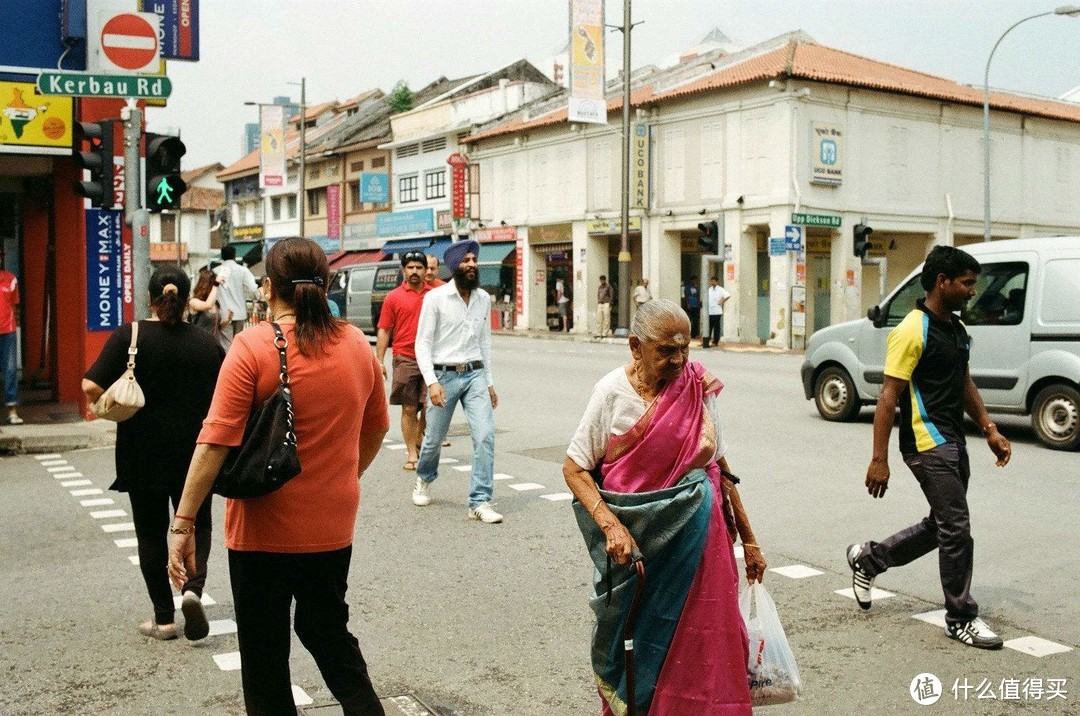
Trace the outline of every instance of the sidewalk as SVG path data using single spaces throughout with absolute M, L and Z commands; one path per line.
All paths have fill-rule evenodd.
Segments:
M 559 341 L 568 341 L 588 343 L 624 345 L 628 345 L 628 337 L 606 337 L 602 338 L 581 333 L 540 330 L 495 330 L 492 335 Z M 741 353 L 801 354 L 805 352 L 800 349 L 789 350 L 750 344 L 721 342 L 719 350 Z M 691 349 L 702 350 L 700 337 L 692 340 Z
M 88 421 L 83 418 L 76 403 L 47 403 L 19 406 L 19 414 L 26 422 L 21 425 L 0 425 L 0 455 L 5 455 L 61 452 L 92 447 L 106 447 L 115 444 L 116 424 L 105 420 Z

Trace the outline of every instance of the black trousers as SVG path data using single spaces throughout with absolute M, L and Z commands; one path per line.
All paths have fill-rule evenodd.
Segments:
M 352 546 L 337 551 L 300 554 L 229 551 L 230 571 L 241 661 L 243 691 L 247 713 L 260 716 L 295 715 L 289 667 L 290 643 L 290 606 L 296 600 L 294 629 L 301 642 L 313 657 L 328 687 L 347 715 L 379 716 L 385 713 L 373 687 L 357 640 L 348 630 L 349 609 L 345 599 Z
M 708 318 L 709 326 L 707 334 L 703 337 L 703 347 L 709 347 L 710 341 L 712 345 L 719 345 L 721 334 L 721 327 L 722 315 L 714 315 L 710 314 Z
M 970 474 L 968 454 L 964 445 L 947 443 L 925 452 L 904 456 L 905 462 L 917 479 L 930 507 L 930 516 L 880 542 L 868 542 L 859 558 L 859 565 L 872 576 L 882 573 L 891 567 L 904 565 L 938 548 L 940 578 L 945 600 L 947 624 L 965 623 L 978 616 L 978 605 L 970 594 L 973 565 L 974 544 L 970 534 L 970 522 L 966 495 Z
M 156 624 L 174 624 L 174 607 L 172 590 L 167 572 L 168 546 L 168 529 L 171 517 L 170 501 L 174 510 L 178 506 L 182 491 L 182 485 L 171 494 L 159 491 L 129 490 L 129 496 L 133 522 L 138 543 L 139 566 L 155 612 Z M 195 516 L 196 572 L 182 587 L 182 592 L 191 591 L 201 597 L 207 574 L 207 563 L 211 548 L 212 516 L 212 499 L 208 496 Z
M 691 328 L 691 338 L 697 338 L 700 334 L 700 307 L 696 308 L 688 308 L 685 309 L 690 320 Z

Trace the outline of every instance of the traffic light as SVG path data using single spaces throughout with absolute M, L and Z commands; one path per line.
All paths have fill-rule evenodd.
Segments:
M 75 130 L 73 157 L 81 168 L 90 171 L 90 181 L 76 181 L 73 188 L 77 194 L 90 200 L 91 206 L 97 208 L 112 209 L 114 205 L 113 160 L 114 145 L 113 134 L 113 119 L 99 122 L 76 122 L 74 126 Z M 87 150 L 83 150 L 84 143 L 88 144 Z
M 860 223 L 853 226 L 853 251 L 855 256 L 864 260 L 870 248 L 870 242 L 868 237 L 872 234 L 873 229 L 865 224 Z
M 702 234 L 698 239 L 699 245 L 705 253 L 716 254 L 718 251 L 718 222 L 714 221 L 699 223 L 698 227 Z
M 186 147 L 179 137 L 151 133 L 147 132 L 145 150 L 145 196 L 147 210 L 151 212 L 180 209 L 181 197 L 187 189 L 186 183 L 181 179 L 181 158 L 186 152 Z

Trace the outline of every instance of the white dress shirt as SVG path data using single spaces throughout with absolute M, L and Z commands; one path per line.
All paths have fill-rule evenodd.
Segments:
M 723 315 L 723 303 L 726 299 L 731 297 L 731 293 L 726 290 L 723 286 L 717 285 L 708 287 L 708 311 L 709 315 Z
M 227 260 L 215 269 L 216 275 L 223 277 L 223 282 L 219 287 L 217 295 L 217 302 L 222 313 L 232 312 L 232 321 L 246 320 L 247 314 L 246 299 L 248 295 L 254 296 L 258 289 L 255 278 L 248 268 L 237 263 L 233 260 Z
M 455 282 L 452 281 L 430 290 L 424 298 L 418 322 L 415 349 L 418 366 L 428 387 L 438 382 L 433 364 L 454 365 L 482 360 L 488 387 L 494 386 L 491 371 L 491 326 L 490 322 L 491 300 L 490 295 L 479 287 L 473 290 L 467 305 L 458 292 Z

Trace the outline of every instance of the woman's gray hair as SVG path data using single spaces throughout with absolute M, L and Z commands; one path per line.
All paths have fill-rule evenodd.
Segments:
M 631 323 L 630 334 L 637 337 L 640 341 L 648 342 L 660 339 L 664 325 L 672 321 L 689 323 L 689 317 L 679 304 L 668 299 L 653 299 L 642 304 L 638 307 Z

